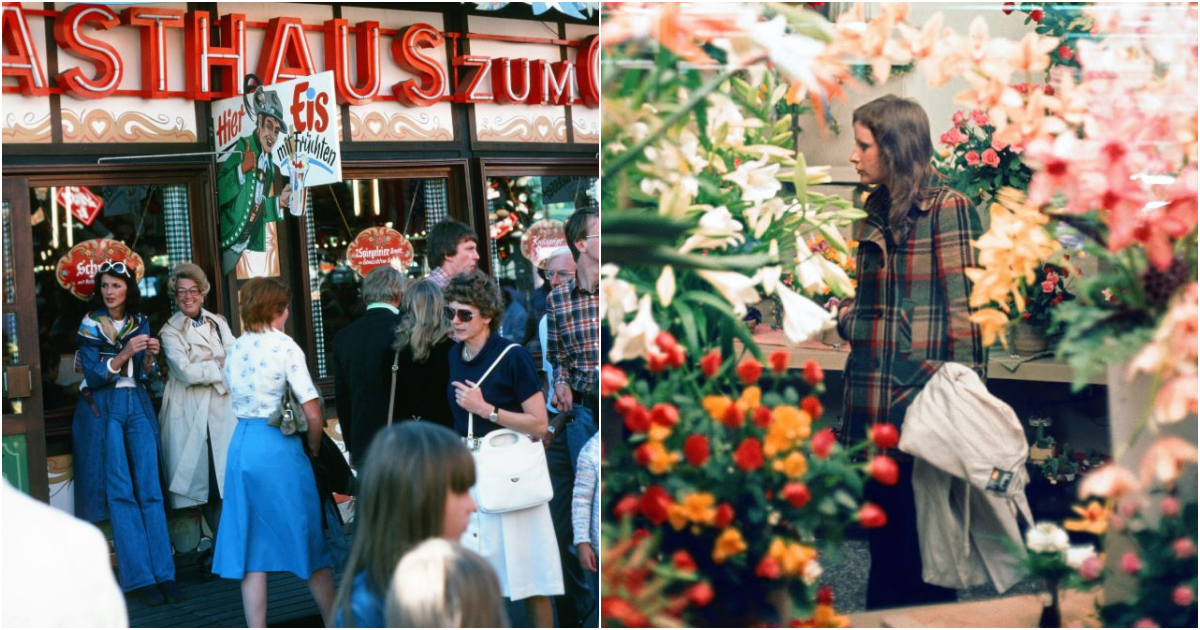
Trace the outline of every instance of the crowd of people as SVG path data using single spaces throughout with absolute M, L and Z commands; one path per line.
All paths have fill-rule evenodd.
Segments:
M 385 625 L 431 627 L 508 626 L 506 600 L 523 603 L 529 625 L 577 627 L 595 618 L 599 504 L 599 443 L 596 426 L 599 358 L 599 219 L 596 207 L 575 211 L 565 224 L 568 247 L 553 253 L 539 270 L 549 289 L 543 316 L 521 330 L 539 330 L 543 372 L 523 345 L 500 334 L 507 303 L 495 280 L 475 267 L 479 258 L 474 229 L 450 219 L 430 230 L 427 253 L 433 271 L 418 281 L 389 266 L 373 269 L 362 281 L 363 315 L 334 337 L 333 358 L 337 414 L 356 479 L 353 544 L 343 567 L 336 567 L 313 463 L 321 454 L 326 417 L 302 348 L 284 332 L 292 299 L 291 289 L 275 278 L 254 278 L 240 287 L 238 303 L 242 334 L 236 338 L 226 320 L 202 307 L 211 286 L 203 269 L 191 263 L 177 265 L 168 282 L 178 310 L 153 336 L 148 319 L 140 313 L 136 270 L 121 262 L 104 263 L 95 275 L 95 307 L 78 329 L 78 368 L 86 375 L 73 423 L 78 517 L 91 521 L 111 521 L 120 588 L 128 598 L 153 605 L 186 597 L 176 581 L 164 499 L 174 508 L 199 507 L 215 539 L 212 573 L 240 581 L 245 620 L 253 628 L 267 625 L 267 574 L 286 571 L 306 580 L 327 627 L 377 627 Z M 479 445 L 493 433 L 542 444 L 553 497 L 518 509 L 481 511 Z M 146 384 L 162 376 L 167 384 L 157 416 Z M 334 568 L 345 576 L 336 585 Z

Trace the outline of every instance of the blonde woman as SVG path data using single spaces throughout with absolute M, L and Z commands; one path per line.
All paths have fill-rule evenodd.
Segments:
M 171 507 L 177 509 L 200 505 L 205 519 L 213 533 L 217 530 L 224 484 L 226 455 L 237 422 L 223 370 L 226 354 L 235 339 L 225 319 L 202 307 L 211 287 L 205 273 L 198 265 L 182 262 L 172 271 L 167 285 L 179 309 L 159 331 L 168 370 L 161 415 L 164 467 Z
M 442 539 L 430 539 L 406 554 L 398 565 L 388 590 L 387 613 L 388 628 L 507 628 L 509 623 L 497 579 L 489 564 L 481 556 L 461 546 Z
M 403 296 L 401 304 L 402 317 L 395 333 L 395 348 L 399 353 L 394 417 L 398 420 L 418 418 L 448 427 L 454 427 L 450 406 L 445 394 L 449 381 L 449 352 L 454 343 L 451 325 L 444 313 L 444 302 L 441 290 L 433 283 L 424 282 L 414 284 Z

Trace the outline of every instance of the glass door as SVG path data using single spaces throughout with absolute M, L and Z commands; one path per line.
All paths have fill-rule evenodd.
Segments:
M 43 501 L 49 501 L 46 459 L 45 427 L 42 397 L 41 369 L 35 296 L 35 279 L 28 181 L 22 178 L 4 178 L 2 199 L 3 293 L 3 439 L 2 462 L 3 476 L 15 487 Z

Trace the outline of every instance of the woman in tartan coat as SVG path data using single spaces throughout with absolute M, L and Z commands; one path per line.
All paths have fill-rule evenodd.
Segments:
M 963 270 L 976 264 L 972 241 L 983 235 L 982 221 L 965 196 L 939 183 L 930 166 L 933 150 L 926 113 L 916 102 L 889 95 L 865 104 L 854 111 L 855 149 L 850 157 L 864 185 L 878 186 L 866 201 L 867 218 L 855 224 L 854 237 L 859 243 L 857 258 L 857 297 L 839 310 L 839 333 L 850 342 L 851 350 L 844 373 L 844 412 L 840 435 L 845 444 L 865 439 L 869 425 L 888 422 L 900 428 L 907 408 L 944 361 L 962 363 L 986 377 L 986 356 L 979 328 L 969 321 L 969 282 Z M 884 528 L 869 530 L 872 562 L 867 599 L 868 609 L 955 600 L 955 591 L 923 583 L 911 481 L 912 462 L 899 457 L 900 481 L 890 488 L 871 481 L 866 490 L 867 499 L 881 506 L 889 518 Z

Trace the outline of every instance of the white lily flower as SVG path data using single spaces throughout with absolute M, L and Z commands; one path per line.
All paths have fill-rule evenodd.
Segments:
M 782 199 L 775 197 L 760 205 L 750 207 L 743 211 L 747 224 L 756 239 L 760 239 L 775 221 L 781 218 L 787 210 Z
M 826 286 L 824 279 L 823 267 L 820 263 L 821 256 L 814 253 L 802 237 L 796 236 L 796 242 L 798 263 L 796 267 L 796 281 L 798 286 L 808 293 L 813 294 L 823 293 Z
M 672 265 L 665 265 L 656 284 L 656 291 L 660 301 L 664 307 L 670 306 L 676 291 L 676 280 Z
M 681 252 L 688 252 L 697 249 L 721 249 L 744 242 L 745 238 L 742 233 L 743 227 L 741 223 L 735 220 L 729 210 L 724 205 L 707 211 L 701 217 L 693 233 L 685 242 L 681 248 Z
M 782 303 L 784 312 L 784 319 L 783 326 L 786 338 L 792 344 L 799 344 L 837 325 L 831 312 L 824 309 L 810 299 L 803 296 L 781 284 L 776 287 Z
M 1086 560 L 1096 555 L 1095 545 L 1091 544 L 1068 547 L 1066 555 L 1066 564 L 1074 569 L 1078 570 Z
M 781 183 L 776 179 L 776 175 L 780 168 L 780 164 L 767 164 L 766 158 L 755 161 L 744 162 L 732 173 L 726 175 L 723 179 L 736 183 L 742 190 L 741 201 L 758 202 L 765 201 L 774 197 L 781 188 Z
M 651 351 L 658 352 L 658 348 L 654 341 L 660 330 L 653 316 L 651 295 L 646 295 L 641 298 L 636 317 L 630 322 L 620 324 L 609 355 L 610 362 L 616 363 L 626 360 L 646 357 Z
M 1067 551 L 1070 545 L 1068 533 L 1053 522 L 1039 522 L 1026 533 L 1026 545 L 1029 550 L 1035 553 L 1061 553 Z
M 736 272 L 705 270 L 698 270 L 697 274 L 709 283 L 731 304 L 734 314 L 740 317 L 745 315 L 747 311 L 746 304 L 759 302 L 760 297 L 756 287 L 758 283 L 756 277 L 749 277 Z
M 855 293 L 854 285 L 845 270 L 837 264 L 829 260 L 823 256 L 814 254 L 821 266 L 822 278 L 825 284 L 836 294 L 840 297 L 853 297 Z
M 734 104 L 732 100 L 720 93 L 714 93 L 709 98 L 710 105 L 708 110 L 707 129 L 707 135 L 717 145 L 739 147 L 745 144 L 745 129 L 751 127 L 761 127 L 763 123 L 757 119 L 746 119 L 742 114 L 741 109 Z
M 786 32 L 787 22 L 783 16 L 778 16 L 767 22 L 757 22 L 748 28 L 749 38 L 764 49 L 775 68 L 785 76 L 809 86 L 817 85 L 817 80 L 811 69 L 818 67 L 818 58 L 825 50 L 825 45 L 821 42 L 802 35 Z
M 765 294 L 770 295 L 774 294 L 779 283 L 779 278 L 782 272 L 782 268 L 779 264 L 760 268 L 759 272 L 756 274 L 756 278 L 761 285 Z M 769 247 L 769 255 L 773 260 L 777 260 L 779 253 L 777 240 L 772 240 Z
M 600 316 L 603 318 L 607 316 L 610 328 L 615 329 L 623 322 L 626 314 L 633 311 L 637 306 L 637 295 L 636 288 L 629 282 L 616 278 L 616 274 L 619 269 L 616 265 L 609 264 L 602 267 L 602 275 L 600 283 L 601 300 L 600 307 Z

